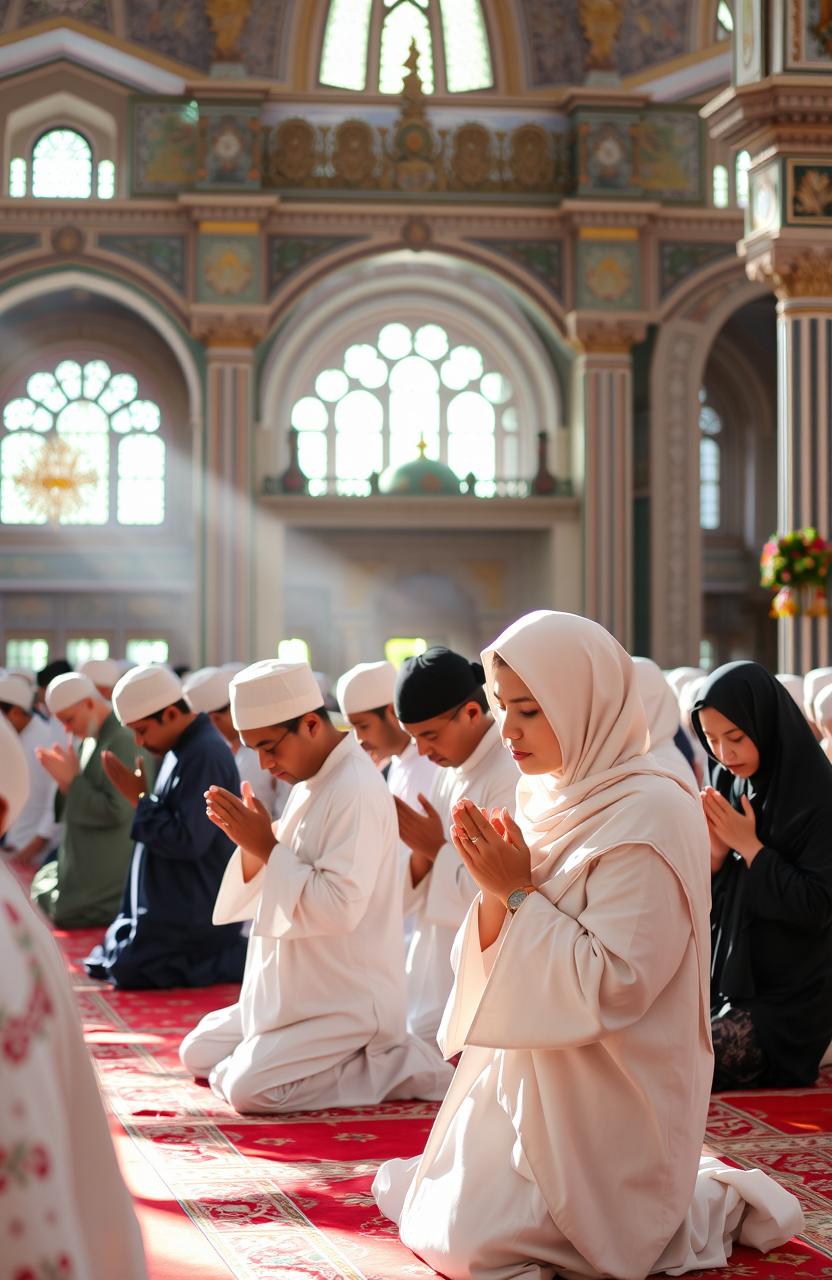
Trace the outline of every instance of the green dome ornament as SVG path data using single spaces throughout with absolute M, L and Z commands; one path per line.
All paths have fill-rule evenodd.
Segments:
M 378 492 L 383 495 L 394 496 L 444 496 L 460 494 L 460 481 L 458 476 L 446 465 L 436 460 L 425 458 L 427 445 L 423 437 L 418 443 L 419 457 L 412 461 L 396 467 L 388 467 L 380 476 L 378 482 Z

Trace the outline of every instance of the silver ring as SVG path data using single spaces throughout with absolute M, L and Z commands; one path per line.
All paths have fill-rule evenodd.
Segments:
M 477 843 L 478 841 L 478 836 L 472 835 L 471 834 L 468 838 L 471 843 Z

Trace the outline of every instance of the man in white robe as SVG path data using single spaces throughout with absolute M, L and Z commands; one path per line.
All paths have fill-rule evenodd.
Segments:
M 140 1234 L 130 1198 L 119 1171 L 109 1131 L 63 963 L 51 936 L 11 872 L 0 864 L 0 1126 L 3 1147 L 14 1156 L 14 1166 L 6 1165 L 0 1201 L 0 1274 L 10 1277 L 70 1276 L 76 1280 L 145 1280 L 146 1272 Z M 18 736 L 0 715 L 0 835 L 17 820 L 25 804 L 29 782 L 27 762 Z
M 230 707 L 230 684 L 233 676 L 244 667 L 228 664 L 222 667 L 206 667 L 189 674 L 183 682 L 184 696 L 194 711 L 206 713 L 214 726 L 228 743 L 236 763 L 241 783 L 249 782 L 256 797 L 275 821 L 282 815 L 290 789 L 289 784 L 260 767 L 256 752 L 242 743 L 232 721 Z
M 396 681 L 396 669 L 389 661 L 358 664 L 342 675 L 336 686 L 336 695 L 342 715 L 352 728 L 359 744 L 368 753 L 379 758 L 389 758 L 390 762 L 386 780 L 392 795 L 400 798 L 413 808 L 417 804 L 419 795 L 429 795 L 436 781 L 437 766 L 418 750 L 410 735 L 403 729 L 396 715 L 393 703 Z
M 429 801 L 423 793 L 417 797 L 421 812 L 400 798 L 396 800 L 401 838 L 411 851 L 404 879 L 404 912 L 414 916 L 414 927 L 407 959 L 408 1028 L 433 1045 L 453 982 L 450 948 L 478 890 L 448 837 L 452 807 L 464 795 L 481 807 L 514 809 L 518 773 L 500 738 L 485 697 L 483 668 L 448 649 L 437 645 L 421 656 L 408 659 L 399 671 L 395 693 L 395 713 L 416 744 L 417 752 L 440 767 Z
M 13 854 L 18 862 L 37 866 L 60 843 L 61 825 L 55 820 L 56 782 L 43 771 L 37 759 L 37 750 L 50 747 L 56 741 L 56 726 L 33 708 L 34 690 L 23 676 L 0 674 L 0 714 L 18 735 L 29 769 L 29 788 L 27 800 L 15 822 L 9 825 L 3 844 L 6 853 Z M 65 737 L 62 727 L 57 726 L 58 736 Z
M 242 1114 L 374 1104 L 389 1098 L 442 1098 L 450 1079 L 451 1071 L 406 1031 L 400 905 L 397 890 L 395 809 L 382 777 L 352 738 L 336 730 L 322 706 L 322 695 L 308 665 L 267 660 L 247 668 L 231 681 L 231 716 L 244 742 L 258 752 L 262 766 L 294 785 L 283 816 L 274 827 L 247 785 L 245 802 L 214 786 L 207 793 L 208 816 L 238 844 L 222 883 L 214 914 L 215 924 L 253 919 L 243 987 L 237 1004 L 208 1015 L 185 1039 L 179 1052 L 184 1066 L 198 1078 L 207 1076 L 213 1089 Z

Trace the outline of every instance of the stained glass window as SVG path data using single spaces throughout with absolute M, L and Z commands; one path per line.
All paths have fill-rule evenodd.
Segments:
M 729 201 L 729 183 L 727 166 L 718 164 L 713 167 L 712 184 L 712 201 L 715 208 L 727 208 Z
M 92 194 L 92 150 L 90 145 L 80 133 L 67 129 L 54 129 L 40 137 L 35 144 L 32 153 L 32 195 L 36 197 L 69 198 L 89 198 Z
M 717 21 L 716 35 L 718 39 L 728 39 L 734 30 L 734 22 L 732 9 L 730 4 L 725 0 L 719 0 L 716 13 Z
M 125 655 L 128 660 L 138 665 L 142 665 L 150 663 L 167 663 L 169 655 L 169 644 L 167 640 L 159 638 L 131 638 L 126 641 Z
M 114 373 L 104 360 L 96 359 L 83 363 L 66 358 L 51 371 L 43 370 L 29 376 L 24 394 L 3 406 L 0 436 L 0 524 L 45 524 L 46 516 L 32 499 L 30 488 L 18 481 L 26 469 L 46 457 L 44 451 L 53 440 L 67 444 L 80 472 L 87 477 L 79 491 L 78 504 L 60 517 L 59 524 L 104 525 L 114 522 L 125 525 L 160 525 L 165 519 L 166 446 L 160 435 L 161 413 L 155 402 L 140 397 L 137 379 L 127 372 Z
M 21 668 L 35 672 L 40 671 L 47 663 L 49 659 L 49 642 L 43 638 L 10 638 L 6 643 L 5 664 L 8 669 Z
M 66 649 L 67 660 L 76 670 L 82 663 L 92 659 L 98 660 L 108 658 L 110 649 L 109 642 L 106 638 L 87 638 L 76 637 L 67 640 Z
M 721 451 L 718 437 L 722 430 L 722 424 L 719 414 L 707 401 L 707 392 L 702 388 L 699 394 L 700 405 L 699 416 L 700 440 L 700 528 L 711 531 L 718 529 L 721 523 Z
M 735 164 L 735 179 L 736 203 L 738 207 L 744 209 L 748 207 L 749 193 L 749 173 L 751 158 L 747 149 L 737 153 Z
M 401 91 L 412 40 L 419 51 L 419 73 L 425 93 L 444 91 L 455 93 L 492 88 L 493 72 L 489 41 L 480 0 L 331 0 L 325 29 L 320 68 L 321 84 L 358 91 L 368 89 L 396 95 Z M 370 69 L 378 68 L 378 82 L 371 82 Z M 441 36 L 441 50 L 434 49 L 434 36 Z
M 31 167 L 24 157 L 18 156 L 11 159 L 9 167 L 9 195 L 14 198 L 23 198 L 30 194 L 37 198 L 87 199 L 95 194 L 98 199 L 112 199 L 116 192 L 116 169 L 113 160 L 104 159 L 96 163 L 90 144 L 82 134 L 72 128 L 55 128 L 41 135 L 34 144 L 31 155 Z M 28 179 L 31 171 L 31 191 Z
M 310 482 L 309 491 L 314 497 L 331 491 L 348 496 L 370 493 L 372 475 L 415 460 L 423 439 L 427 457 L 444 461 L 462 480 L 471 472 L 476 478 L 475 491 L 480 497 L 495 494 L 499 480 L 517 478 L 519 470 L 519 420 L 512 382 L 505 370 L 493 367 L 478 348 L 455 337 L 440 324 L 391 321 L 345 348 L 335 363 L 315 375 L 306 393 L 294 402 L 289 420 L 298 433 L 299 464 Z

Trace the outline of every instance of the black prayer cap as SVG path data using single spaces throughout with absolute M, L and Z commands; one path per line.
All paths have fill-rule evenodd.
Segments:
M 461 655 L 444 646 L 432 646 L 424 654 L 406 659 L 398 673 L 394 696 L 394 707 L 398 719 L 404 723 L 418 723 L 453 709 L 478 693 L 485 681 L 484 669 L 479 662 L 471 662 Z
M 53 660 L 37 673 L 36 680 L 39 688 L 45 689 L 53 679 L 61 675 L 72 673 L 73 669 L 66 659 L 62 657 Z

